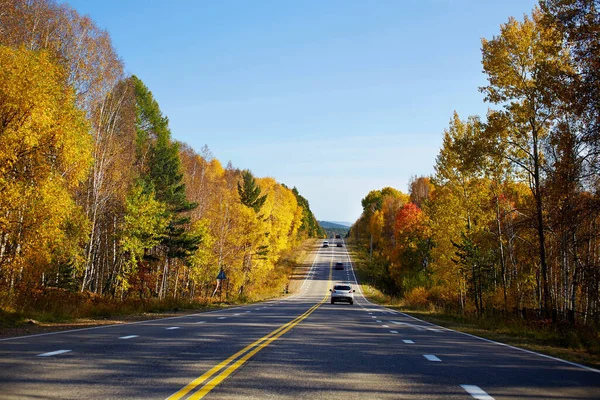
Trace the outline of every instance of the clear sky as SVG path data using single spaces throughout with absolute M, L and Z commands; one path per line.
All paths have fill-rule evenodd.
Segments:
M 391 186 L 406 192 L 411 175 L 430 175 L 446 128 L 455 109 L 463 118 L 471 114 L 485 115 L 487 106 L 477 88 L 486 82 L 481 67 L 480 39 L 498 35 L 500 24 L 531 11 L 537 0 L 360 0 L 270 1 L 250 0 L 72 0 L 67 2 L 82 14 L 87 14 L 102 28 L 110 32 L 115 48 L 125 62 L 127 74 L 136 74 L 151 89 L 164 114 L 168 116 L 173 137 L 199 150 L 205 143 L 224 165 L 231 160 L 235 167 L 250 169 L 257 176 L 270 176 L 291 187 L 295 185 L 308 200 L 318 220 L 354 222 L 361 214 L 360 200 L 371 190 Z

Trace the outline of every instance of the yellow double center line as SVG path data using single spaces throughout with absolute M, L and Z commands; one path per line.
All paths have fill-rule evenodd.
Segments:
M 212 368 L 177 392 L 170 396 L 167 400 L 175 400 L 181 399 L 207 381 L 217 373 L 222 370 L 217 376 L 204 385 L 195 393 L 188 398 L 189 400 L 196 399 L 201 399 L 231 374 L 245 363 L 249 359 L 265 347 L 290 330 L 305 319 L 327 300 L 327 293 L 323 299 L 298 317 L 252 343 Z M 328 288 L 330 285 L 332 274 L 332 261 L 330 261 L 330 268 Z

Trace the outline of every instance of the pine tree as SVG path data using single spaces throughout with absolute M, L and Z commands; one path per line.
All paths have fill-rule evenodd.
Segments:
M 200 237 L 189 232 L 190 217 L 187 213 L 197 207 L 196 203 L 189 202 L 186 197 L 185 183 L 184 183 L 178 143 L 171 140 L 171 133 L 168 126 L 168 118 L 164 117 L 150 90 L 137 77 L 133 76 L 137 105 L 137 130 L 138 160 L 143 172 L 142 179 L 147 187 L 152 188 L 155 194 L 155 199 L 165 205 L 168 223 L 159 246 L 162 248 L 165 256 L 162 281 L 159 292 L 159 297 L 164 297 L 167 288 L 170 259 L 183 259 L 192 255 L 198 248 L 201 241 Z
M 267 195 L 260 196 L 262 190 L 256 184 L 255 179 L 249 170 L 244 170 L 242 173 L 243 184 L 238 182 L 238 191 L 240 198 L 242 204 L 248 207 L 253 209 L 257 213 L 258 213 L 266 201 Z

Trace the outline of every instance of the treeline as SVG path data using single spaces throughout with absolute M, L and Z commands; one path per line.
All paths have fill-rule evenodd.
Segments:
M 109 34 L 65 4 L 49 0 L 0 0 L 0 300 L 4 309 L 18 310 L 30 301 L 32 294 L 55 287 L 63 291 L 92 293 L 118 299 L 193 299 L 212 296 L 217 275 L 222 269 L 228 277 L 227 294 L 236 297 L 260 296 L 281 278 L 275 268 L 282 255 L 307 237 L 323 236 L 305 197 L 270 178 L 255 178 L 249 171 L 221 165 L 205 146 L 199 154 L 190 147 L 173 140 L 167 119 L 150 91 L 138 77 L 123 75 L 123 64 L 113 49 Z
M 445 133 L 433 176 L 412 178 L 408 196 L 390 187 L 370 192 L 362 201 L 363 213 L 351 230 L 352 237 L 367 251 L 372 250 L 372 278 L 391 295 L 401 295 L 414 304 L 435 304 L 441 307 L 481 313 L 496 311 L 530 313 L 540 317 L 599 324 L 600 307 L 600 178 L 600 17 L 597 0 L 546 0 L 521 20 L 511 18 L 491 40 L 482 39 L 482 64 L 488 83 L 480 89 L 491 106 L 485 119 L 475 115 L 462 120 L 455 112 Z

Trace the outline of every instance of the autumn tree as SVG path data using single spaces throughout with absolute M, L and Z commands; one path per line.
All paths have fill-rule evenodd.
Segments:
M 429 276 L 430 252 L 432 247 L 432 243 L 429 230 L 427 226 L 426 216 L 418 206 L 411 202 L 405 204 L 396 212 L 394 220 L 394 235 L 395 239 L 394 254 L 395 261 L 390 265 L 390 275 L 402 293 L 406 293 L 416 287 L 422 287 L 429 286 Z
M 241 182 L 237 182 L 237 188 L 240 201 L 246 212 L 245 221 L 246 227 L 244 231 L 245 240 L 244 245 L 244 260 L 243 267 L 244 277 L 243 282 L 240 288 L 240 294 L 243 294 L 244 286 L 249 283 L 253 272 L 253 263 L 256 259 L 255 256 L 264 257 L 270 249 L 265 237 L 268 233 L 259 214 L 267 199 L 267 195 L 261 195 L 262 190 L 249 170 L 244 170 L 241 174 Z
M 549 29 L 556 29 L 561 35 L 570 50 L 575 66 L 574 71 L 563 71 L 569 73 L 562 76 L 561 83 L 567 86 L 559 87 L 560 97 L 564 99 L 572 111 L 584 120 L 584 140 L 592 145 L 597 153 L 600 148 L 600 56 L 600 12 L 597 0 L 541 0 L 540 5 L 544 13 L 544 21 Z M 596 156 L 594 165 L 598 167 Z
M 83 113 L 75 105 L 75 94 L 66 84 L 66 77 L 64 69 L 55 64 L 47 51 L 32 51 L 21 47 L 17 50 L 0 45 L 0 211 L 0 278 L 12 288 L 24 277 L 40 282 L 45 281 L 44 273 L 49 272 L 48 267 L 61 263 L 82 264 L 81 242 L 85 237 L 87 226 L 80 207 L 76 205 L 70 193 L 86 179 L 91 163 L 91 141 L 89 135 L 89 125 Z M 75 246 L 68 244 L 75 241 Z
M 537 232 L 542 293 L 542 308 L 547 315 L 553 307 L 549 283 L 546 238 L 547 227 L 544 216 L 544 199 L 542 189 L 544 177 L 543 170 L 544 159 L 543 150 L 543 142 L 547 138 L 558 100 L 553 94 L 551 88 L 555 77 L 569 71 L 571 67 L 568 53 L 563 45 L 562 38 L 557 30 L 542 23 L 542 12 L 538 9 L 534 9 L 531 18 L 526 16 L 522 23 L 511 17 L 507 23 L 501 26 L 501 34 L 490 40 L 482 39 L 483 68 L 488 77 L 488 85 L 481 88 L 488 102 L 504 105 L 504 110 L 498 111 L 506 128 L 500 139 L 506 147 L 506 156 L 523 173 L 530 184 L 535 201 L 535 228 Z
M 461 265 L 462 262 L 470 262 L 463 258 L 459 263 L 455 256 L 456 248 L 470 241 L 482 241 L 489 230 L 487 224 L 489 216 L 485 207 L 488 196 L 488 190 L 484 177 L 484 168 L 485 143 L 483 135 L 483 125 L 478 117 L 470 117 L 464 122 L 455 112 L 444 134 L 442 148 L 437 156 L 433 180 L 434 188 L 432 200 L 427 208 L 432 222 L 434 248 L 433 256 L 436 261 L 434 268 L 438 271 L 440 278 L 449 283 L 448 288 L 457 295 L 462 310 L 465 308 L 467 287 L 473 283 L 466 272 L 476 267 L 477 260 L 472 259 L 469 265 Z
M 85 267 L 83 271 L 81 289 L 102 290 L 102 274 L 114 272 L 115 249 L 114 236 L 116 225 L 113 212 L 123 208 L 124 199 L 122 185 L 129 178 L 120 179 L 128 173 L 128 132 L 121 129 L 128 118 L 122 113 L 127 91 L 117 87 L 122 80 L 123 66 L 112 46 L 109 34 L 100 28 L 87 16 L 82 16 L 65 3 L 59 3 L 53 0 L 0 0 L 0 44 L 16 48 L 22 46 L 33 51 L 46 50 L 64 70 L 66 84 L 74 90 L 77 107 L 84 111 L 91 128 L 90 133 L 93 139 L 93 169 L 84 186 L 74 189 L 77 203 L 83 206 L 87 217 L 91 222 L 90 234 L 86 244 Z
M 433 186 L 429 177 L 420 176 L 420 177 L 412 176 L 409 182 L 409 191 L 410 201 L 415 204 L 419 207 L 423 207 L 426 201 L 429 200 L 431 194 L 433 190 Z
M 112 291 L 120 264 L 118 237 L 119 226 L 124 222 L 126 197 L 138 173 L 135 167 L 135 99 L 131 80 L 123 80 L 118 83 L 90 113 L 93 129 L 93 166 L 85 186 L 78 196 L 84 207 L 91 225 L 90 235 L 86 247 L 86 264 L 82 279 L 81 290 L 88 289 L 97 292 Z
M 13 47 L 25 46 L 28 50 L 47 50 L 64 69 L 66 82 L 75 91 L 76 103 L 83 110 L 90 113 L 113 89 L 115 84 L 121 79 L 123 72 L 122 63 L 113 48 L 109 34 L 97 26 L 89 16 L 82 16 L 66 3 L 59 3 L 54 0 L 0 0 L 0 44 Z

